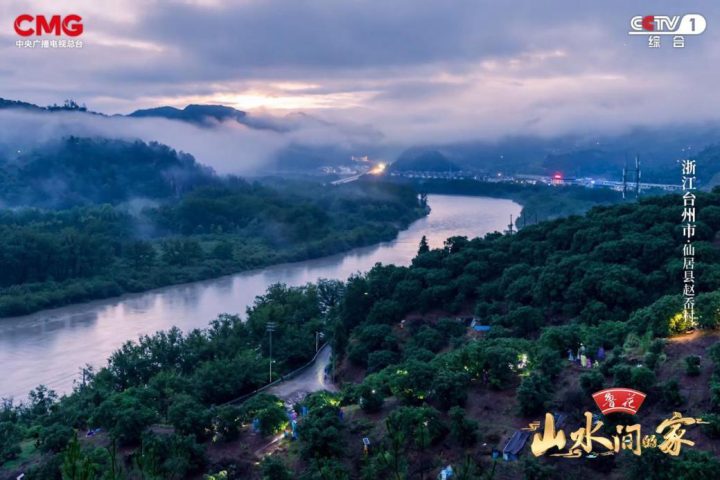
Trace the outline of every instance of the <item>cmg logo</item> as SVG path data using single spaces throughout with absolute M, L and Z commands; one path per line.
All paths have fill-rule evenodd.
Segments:
M 33 36 L 41 36 L 45 34 L 59 36 L 63 34 L 72 37 L 76 37 L 82 34 L 84 30 L 81 17 L 75 14 L 71 14 L 64 17 L 60 15 L 54 15 L 49 17 L 42 15 L 36 15 L 22 14 L 17 17 L 14 24 L 14 28 L 17 34 L 24 37 Z

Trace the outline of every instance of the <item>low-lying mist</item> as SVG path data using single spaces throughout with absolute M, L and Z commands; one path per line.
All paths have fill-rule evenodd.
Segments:
M 301 145 L 310 147 L 339 146 L 348 151 L 348 163 L 350 153 L 365 154 L 368 145 L 376 145 L 382 141 L 382 135 L 371 128 L 332 124 L 307 115 L 294 115 L 283 117 L 258 116 L 259 120 L 280 128 L 252 128 L 232 120 L 216 123 L 208 127 L 180 121 L 157 118 L 133 118 L 122 116 L 106 116 L 80 112 L 64 112 L 42 113 L 8 109 L 0 111 L 0 145 L 10 152 L 25 151 L 67 136 L 111 138 L 129 140 L 156 141 L 192 155 L 201 163 L 211 167 L 219 174 L 233 174 L 249 176 L 271 172 L 279 152 L 292 145 Z

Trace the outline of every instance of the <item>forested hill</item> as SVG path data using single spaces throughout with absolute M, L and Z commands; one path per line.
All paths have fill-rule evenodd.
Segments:
M 216 180 L 212 170 L 197 163 L 191 155 L 176 151 L 162 144 L 100 138 L 68 137 L 28 151 L 7 151 L 0 155 L 0 205 L 11 206 L 31 206 L 49 208 L 62 208 L 79 205 L 103 203 L 115 204 L 136 198 L 163 199 L 177 197 L 199 185 Z
M 422 248 L 410 266 L 376 265 L 369 273 L 353 275 L 347 282 L 326 281 L 300 287 L 273 286 L 247 311 L 247 321 L 223 314 L 205 330 L 183 334 L 176 329 L 126 344 L 110 358 L 107 367 L 89 374 L 89 383 L 60 401 L 44 387 L 33 391 L 26 406 L 0 406 L 0 462 L 8 473 L 16 473 L 20 464 L 32 479 L 55 479 L 62 468 L 75 468 L 90 475 L 113 470 L 128 474 L 128 478 L 221 478 L 230 480 L 319 479 L 357 480 L 430 478 L 450 463 L 462 479 L 545 479 L 567 478 L 604 479 L 708 480 L 720 477 L 720 462 L 712 452 L 720 435 L 720 344 L 716 330 L 720 322 L 720 255 L 716 242 L 720 225 L 720 192 L 698 195 L 696 257 L 698 332 L 689 335 L 681 311 L 682 234 L 680 196 L 651 197 L 638 203 L 594 208 L 586 215 L 539 223 L 512 235 L 490 234 L 482 238 L 453 237 L 440 249 Z M 566 414 L 566 432 L 585 424 L 584 411 L 596 412 L 590 394 L 609 386 L 633 387 L 649 394 L 640 415 L 627 423 L 641 423 L 644 433 L 653 433 L 659 422 L 677 410 L 708 423 L 688 427 L 682 454 L 676 458 L 646 446 L 640 457 L 625 449 L 614 455 L 567 459 L 534 458 L 526 446 L 519 462 L 493 461 L 492 450 L 502 450 L 511 434 L 550 411 Z M 265 383 L 270 360 L 267 327 L 272 322 L 276 379 L 312 358 L 318 331 L 332 343 L 340 393 L 317 392 L 293 407 L 299 415 L 296 441 L 271 439 L 290 427 L 283 400 L 267 395 L 255 396 L 241 405 L 220 405 Z M 600 361 L 594 368 L 582 367 L 566 358 L 581 347 Z M 623 418 L 601 416 L 593 434 L 608 437 Z M 462 318 L 473 314 L 491 330 L 478 338 Z M 75 431 L 101 428 L 94 437 L 75 439 Z M 364 451 L 362 438 L 370 439 L 370 448 Z
M 50 307 L 144 290 L 161 286 L 215 277 L 248 269 L 324 256 L 394 238 L 397 232 L 427 213 L 418 203 L 414 191 L 406 187 L 359 182 L 333 187 L 305 181 L 295 182 L 250 183 L 236 178 L 222 178 L 166 201 L 147 204 L 142 209 L 96 205 L 57 210 L 20 209 L 0 209 L 0 316 L 18 315 Z M 102 177 L 117 180 L 117 195 L 103 199 L 123 200 L 131 194 L 152 197 L 172 195 L 174 183 L 144 167 L 124 169 L 110 164 Z M 198 167 L 188 159 L 184 170 L 177 166 L 178 157 L 169 154 L 151 158 L 153 163 L 165 166 L 177 183 L 181 173 L 193 173 Z M 101 183 L 91 172 L 79 173 L 75 180 L 81 186 L 85 201 L 100 193 L 92 182 L 79 182 L 78 177 Z M 138 150 L 154 152 L 153 147 L 140 144 Z M 204 179 L 204 171 L 189 180 Z

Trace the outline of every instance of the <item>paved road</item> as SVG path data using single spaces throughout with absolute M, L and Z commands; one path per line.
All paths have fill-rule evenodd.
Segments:
M 331 350 L 330 346 L 326 345 L 320 352 L 314 364 L 309 368 L 294 378 L 285 382 L 281 382 L 265 391 L 267 393 L 275 395 L 283 400 L 295 402 L 301 399 L 306 395 L 313 392 L 322 390 L 337 391 L 337 388 L 331 383 L 329 378 L 325 374 L 326 367 L 330 364 Z

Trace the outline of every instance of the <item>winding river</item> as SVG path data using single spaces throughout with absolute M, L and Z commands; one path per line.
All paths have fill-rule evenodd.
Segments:
M 428 201 L 433 211 L 428 216 L 415 222 L 393 241 L 349 251 L 345 253 L 313 260 L 279 265 L 211 280 L 163 288 L 147 292 L 38 312 L 32 315 L 0 319 L 0 398 L 24 399 L 31 389 L 42 383 L 61 394 L 71 391 L 73 384 L 81 379 L 80 367 L 87 364 L 100 368 L 110 354 L 128 340 L 174 326 L 186 331 L 205 326 L 220 313 L 244 313 L 257 295 L 263 294 L 270 284 L 281 282 L 291 285 L 302 285 L 320 278 L 343 279 L 356 272 L 366 271 L 376 263 L 408 265 L 415 254 L 422 236 L 426 235 L 431 247 L 440 247 L 445 239 L 454 235 L 477 236 L 506 229 L 511 214 L 515 219 L 520 212 L 521 206 L 509 200 L 480 197 L 430 195 Z

